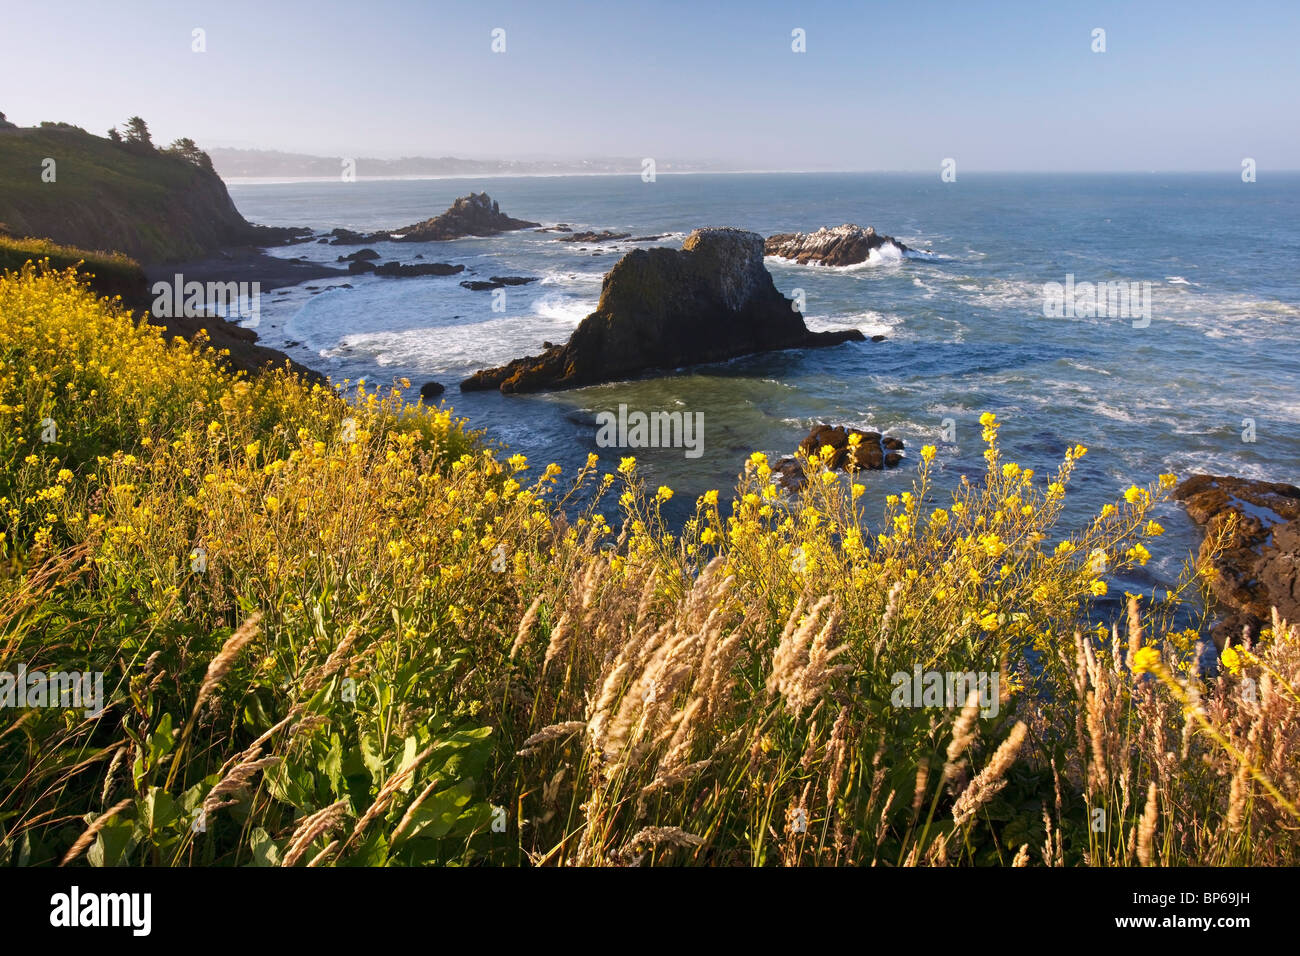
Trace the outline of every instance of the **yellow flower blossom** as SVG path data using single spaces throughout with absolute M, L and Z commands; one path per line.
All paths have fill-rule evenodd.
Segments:
M 1137 650 L 1132 659 L 1131 666 L 1132 673 L 1136 675 L 1158 672 L 1163 666 L 1160 654 L 1156 647 L 1146 646 Z

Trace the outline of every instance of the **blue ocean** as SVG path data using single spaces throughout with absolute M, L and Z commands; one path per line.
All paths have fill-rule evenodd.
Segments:
M 937 444 L 938 492 L 983 470 L 979 415 L 997 413 L 1005 457 L 1047 475 L 1075 442 L 1090 449 L 1073 476 L 1064 532 L 1079 526 L 1131 484 L 1202 471 L 1292 482 L 1300 480 L 1300 175 L 1264 175 L 1248 184 L 1232 171 L 1217 174 L 963 174 L 951 184 L 929 174 L 740 174 L 560 177 L 231 183 L 230 193 L 243 215 L 256 223 L 368 230 L 395 228 L 441 213 L 456 197 L 485 189 L 511 217 L 662 238 L 647 242 L 562 243 L 553 232 L 522 231 L 492 238 L 375 245 L 383 261 L 460 263 L 466 275 L 400 279 L 342 275 L 264 296 L 260 340 L 337 380 L 444 382 L 445 403 L 537 466 L 556 460 L 570 473 L 594 450 L 612 469 L 626 449 L 597 448 L 596 414 L 619 409 L 703 413 L 703 454 L 689 458 L 682 449 L 635 450 L 649 481 L 676 489 L 668 517 L 681 521 L 704 490 L 731 488 L 748 452 L 789 455 L 815 422 L 843 423 L 901 437 L 908 452 L 902 467 L 866 475 L 869 514 L 882 511 L 884 495 L 911 488 L 922 444 Z M 814 329 L 856 328 L 885 339 L 816 350 L 771 353 L 614 384 L 528 396 L 460 392 L 455 384 L 474 371 L 562 342 L 597 303 L 604 274 L 630 248 L 679 244 L 697 226 L 734 226 L 767 235 L 844 224 L 870 225 L 924 253 L 836 268 L 766 260 L 776 286 L 789 296 L 802 289 L 807 324 Z M 1135 318 L 1085 313 L 1045 316 L 1045 284 L 1118 282 L 1149 289 L 1149 315 Z M 1169 531 L 1140 585 L 1166 586 L 1198 543 L 1196 533 L 1176 505 L 1163 518 Z M 493 311 L 493 293 L 461 288 L 461 279 L 530 275 L 539 281 L 507 289 L 503 311 Z M 357 249 L 311 243 L 272 250 L 274 255 L 330 262 Z

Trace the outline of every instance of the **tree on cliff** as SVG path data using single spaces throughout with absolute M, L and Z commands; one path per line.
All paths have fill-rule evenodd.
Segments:
M 125 139 L 127 144 L 138 146 L 150 150 L 154 148 L 146 122 L 140 116 L 133 116 L 125 123 Z
M 190 137 L 184 137 L 174 141 L 164 152 L 177 156 L 203 169 L 212 170 L 212 161 L 206 152 L 202 151 Z

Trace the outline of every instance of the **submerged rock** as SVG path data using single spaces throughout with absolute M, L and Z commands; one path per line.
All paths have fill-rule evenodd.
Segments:
M 556 241 L 567 242 L 601 242 L 629 239 L 632 233 L 617 233 L 606 230 L 599 232 L 589 231 L 573 233 L 557 237 Z
M 443 263 L 426 263 L 411 265 L 406 265 L 393 261 L 374 268 L 375 275 L 390 277 L 445 276 L 462 272 L 465 267 L 459 264 L 455 265 Z
M 475 291 L 491 290 L 505 286 L 518 286 L 538 281 L 538 277 L 500 276 L 493 276 L 488 280 L 467 280 L 460 283 L 462 287 Z
M 1210 560 L 1216 573 L 1209 587 L 1224 613 L 1211 635 L 1219 648 L 1240 638 L 1245 629 L 1253 635 L 1271 621 L 1273 606 L 1287 622 L 1300 622 L 1300 488 L 1288 484 L 1233 477 L 1200 474 L 1189 477 L 1176 487 L 1172 497 L 1183 502 L 1189 515 L 1206 533 L 1200 549 L 1201 561 Z M 1213 555 L 1214 543 L 1235 515 L 1236 523 L 1217 558 Z
M 639 249 L 622 256 L 605 278 L 597 310 L 585 318 L 565 344 L 493 369 L 481 370 L 462 383 L 462 390 L 497 388 L 506 393 L 575 387 L 626 378 L 647 370 L 719 361 L 768 350 L 826 346 L 865 339 L 860 331 L 810 332 L 792 302 L 777 290 L 763 263 L 763 239 L 757 234 L 735 229 L 695 229 L 679 250 L 665 248 Z
M 909 249 L 906 245 L 889 236 L 876 233 L 873 227 L 862 228 L 856 225 L 845 224 L 834 228 L 823 228 L 811 233 L 787 233 L 772 235 L 765 240 L 765 254 L 793 260 L 801 264 L 811 263 L 829 266 L 848 266 L 866 261 L 874 249 L 888 248 L 900 256 Z

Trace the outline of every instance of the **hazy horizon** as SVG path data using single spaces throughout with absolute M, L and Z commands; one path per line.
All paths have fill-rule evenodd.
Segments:
M 1300 7 L 1275 1 L 1251 5 L 1248 16 L 1212 3 L 1171 4 L 1134 10 L 1117 3 L 1069 3 L 1051 8 L 1017 0 L 980 9 L 952 3 L 912 10 L 896 5 L 754 3 L 730 10 L 674 2 L 623 11 L 600 4 L 445 3 L 429 6 L 379 0 L 361 9 L 339 3 L 141 3 L 110 6 L 72 1 L 11 10 L 0 44 L 0 108 L 19 126 L 65 120 L 100 135 L 132 115 L 144 116 L 159 144 L 187 135 L 206 148 L 262 149 L 319 156 L 396 158 L 449 156 L 488 160 L 646 158 L 769 171 L 935 172 L 950 157 L 960 172 L 1233 172 L 1249 156 L 1263 172 L 1300 169 L 1300 126 L 1294 122 L 1300 78 L 1293 45 L 1300 32 Z M 794 30 L 802 30 L 805 52 L 794 52 Z M 1105 30 L 1105 51 L 1097 53 L 1096 29 Z M 40 98 L 12 94 L 39 88 Z

